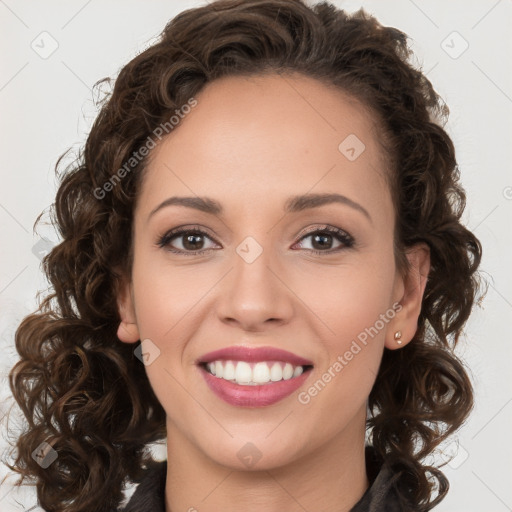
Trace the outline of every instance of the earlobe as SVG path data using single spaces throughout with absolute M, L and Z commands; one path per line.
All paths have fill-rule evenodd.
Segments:
M 120 319 L 120 323 L 118 327 L 117 334 L 118 338 L 123 342 L 132 343 L 139 341 L 140 337 L 136 319 L 134 303 L 133 298 L 132 289 L 130 284 L 123 284 L 120 288 L 118 293 L 117 302 Z
M 134 343 L 138 341 L 140 337 L 136 323 L 128 323 L 122 320 L 121 321 L 118 327 L 117 334 L 118 338 L 122 341 L 128 343 Z
M 430 251 L 428 246 L 424 242 L 414 246 L 408 250 L 406 255 L 408 263 L 408 268 L 405 273 L 399 280 L 400 281 L 398 289 L 401 296 L 397 301 L 400 305 L 400 309 L 390 323 L 386 336 L 385 347 L 391 350 L 403 347 L 412 340 L 416 332 L 424 294 L 428 276 L 430 269 Z

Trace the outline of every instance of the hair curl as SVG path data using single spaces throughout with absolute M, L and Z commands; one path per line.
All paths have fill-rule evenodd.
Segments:
M 207 83 L 225 76 L 298 72 L 339 88 L 368 107 L 382 127 L 381 137 L 396 213 L 395 243 L 398 262 L 404 264 L 404 251 L 416 242 L 427 242 L 431 252 L 431 266 L 415 338 L 401 350 L 385 350 L 376 382 L 370 394 L 367 425 L 373 445 L 381 456 L 399 467 L 410 491 L 405 498 L 422 512 L 432 509 L 446 494 L 449 482 L 439 469 L 420 462 L 463 423 L 474 406 L 471 381 L 454 350 L 478 292 L 481 249 L 478 239 L 459 222 L 466 202 L 451 139 L 442 127 L 449 111 L 425 76 L 408 61 L 411 54 L 405 33 L 383 25 L 362 9 L 350 15 L 325 2 L 309 7 L 301 0 L 223 0 L 182 12 L 167 24 L 158 41 L 129 62 L 120 72 L 112 92 L 108 94 L 78 158 L 63 174 L 51 215 L 63 240 L 44 258 L 43 266 L 52 288 L 36 312 L 26 317 L 17 329 L 15 340 L 20 359 L 8 375 L 12 392 L 29 425 L 17 440 L 15 465 L 6 464 L 24 477 L 36 478 L 39 504 L 50 512 L 110 511 L 119 507 L 127 481 L 140 482 L 143 468 L 152 460 L 147 444 L 166 438 L 165 414 L 131 345 L 120 343 L 115 332 L 120 320 L 115 298 L 122 278 L 130 274 L 133 210 L 146 157 L 101 199 L 93 192 L 110 180 L 155 129 Z M 58 458 L 46 469 L 41 468 L 30 454 L 44 441 L 58 451 Z

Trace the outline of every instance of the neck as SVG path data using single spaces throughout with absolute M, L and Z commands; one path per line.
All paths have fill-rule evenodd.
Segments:
M 167 446 L 168 456 L 165 498 L 167 512 L 185 511 L 192 512 L 212 512 L 220 510 L 224 512 L 259 512 L 263 509 L 267 512 L 303 512 L 307 510 L 320 510 L 324 512 L 348 512 L 362 496 L 369 485 L 366 473 L 364 449 L 364 432 L 366 413 L 364 408 L 351 424 L 323 445 L 287 464 L 262 470 L 243 470 L 216 463 L 187 438 L 168 419 L 167 430 Z

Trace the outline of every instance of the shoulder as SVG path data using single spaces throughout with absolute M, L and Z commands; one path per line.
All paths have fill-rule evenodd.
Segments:
M 155 461 L 149 465 L 145 471 L 141 481 L 136 488 L 130 499 L 124 508 L 119 509 L 118 512 L 165 512 L 165 488 L 167 468 L 167 460 L 162 461 Z
M 413 506 L 407 498 L 410 491 L 404 483 L 403 469 L 397 469 L 381 458 L 372 446 L 366 446 L 365 453 L 367 473 L 370 485 L 362 497 L 349 512 L 418 512 L 417 507 Z M 165 488 L 167 468 L 167 460 L 157 462 L 152 462 L 145 471 L 141 481 L 125 507 L 117 512 L 165 512 Z
M 385 460 L 380 457 L 375 449 L 371 446 L 366 446 L 365 452 L 367 475 L 370 483 L 369 487 L 361 498 L 349 512 L 418 512 L 418 508 L 412 504 L 407 497 L 410 491 L 405 484 L 405 480 L 403 476 L 404 469 L 393 467 Z

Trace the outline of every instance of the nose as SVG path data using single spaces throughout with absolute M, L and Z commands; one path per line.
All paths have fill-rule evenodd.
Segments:
M 223 281 L 216 301 L 217 305 L 217 315 L 222 322 L 235 326 L 246 331 L 262 331 L 273 325 L 282 325 L 289 322 L 293 314 L 293 293 L 287 285 L 282 266 L 271 255 L 271 250 L 264 249 L 254 261 L 240 256 L 236 251 L 233 256 L 233 268 Z

